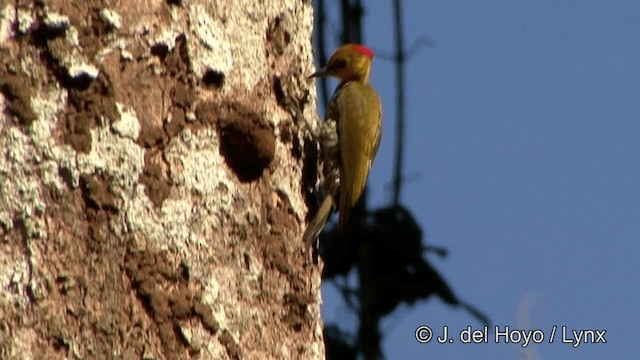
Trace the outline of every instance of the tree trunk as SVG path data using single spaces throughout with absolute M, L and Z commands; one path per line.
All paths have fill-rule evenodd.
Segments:
M 315 161 L 305 155 L 304 118 L 315 121 L 315 90 L 305 77 L 313 71 L 311 42 L 312 8 L 310 1 L 198 0 L 96 1 L 0 1 L 0 359 L 46 358 L 201 359 L 324 359 L 320 313 L 320 269 L 301 241 L 307 210 L 304 190 L 313 184 Z

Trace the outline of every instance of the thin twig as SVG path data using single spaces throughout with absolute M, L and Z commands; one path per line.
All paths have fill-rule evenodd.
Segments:
M 392 202 L 393 206 L 399 206 L 402 178 L 403 159 L 404 145 L 404 112 L 405 108 L 404 103 L 404 68 L 405 56 L 403 42 L 402 22 L 401 17 L 401 0 L 394 0 L 394 22 L 395 44 L 396 80 L 396 138 L 395 159 L 393 181 L 393 193 Z
M 404 55 L 404 59 L 407 61 L 411 59 L 416 53 L 424 47 L 431 48 L 437 48 L 437 43 L 431 36 L 423 35 L 416 38 L 407 49 Z M 395 61 L 396 57 L 395 53 L 390 52 L 379 49 L 375 49 L 376 58 L 383 60 L 388 60 Z

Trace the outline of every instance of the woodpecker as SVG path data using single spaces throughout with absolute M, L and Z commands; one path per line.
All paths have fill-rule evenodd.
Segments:
M 317 212 L 305 231 L 304 239 L 307 244 L 313 243 L 324 226 L 333 207 L 337 205 L 339 216 L 338 229 L 343 230 L 350 211 L 362 195 L 373 160 L 379 146 L 381 135 L 382 107 L 379 95 L 368 83 L 371 65 L 374 54 L 372 50 L 360 44 L 347 44 L 335 50 L 325 67 L 308 77 L 334 76 L 341 81 L 333 94 L 325 114 L 325 120 L 320 128 L 318 138 L 322 154 L 325 196 Z

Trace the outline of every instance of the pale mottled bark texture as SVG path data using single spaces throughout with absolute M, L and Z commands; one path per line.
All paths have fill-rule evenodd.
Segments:
M 307 213 L 305 189 L 313 184 L 313 164 L 305 177 L 303 165 L 316 162 L 306 156 L 302 121 L 315 119 L 315 90 L 305 76 L 313 71 L 311 40 L 312 8 L 310 1 L 292 0 L 266 1 L 241 0 L 53 1 L 0 1 L 0 359 L 46 358 L 201 359 L 324 359 L 320 313 L 320 269 L 301 240 Z

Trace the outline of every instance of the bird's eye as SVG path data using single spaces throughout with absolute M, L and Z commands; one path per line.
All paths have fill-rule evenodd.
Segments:
M 338 59 L 331 64 L 331 68 L 334 69 L 341 69 L 346 67 L 346 60 L 344 59 Z

